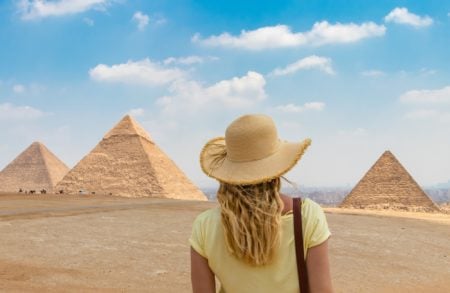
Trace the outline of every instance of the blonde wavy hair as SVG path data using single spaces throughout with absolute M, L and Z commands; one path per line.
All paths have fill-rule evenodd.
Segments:
M 281 213 L 284 207 L 283 202 L 280 197 L 280 177 L 266 182 L 250 185 L 234 185 L 222 182 L 217 193 L 217 199 L 221 206 L 221 217 L 227 246 L 230 252 L 238 258 L 252 265 L 260 266 L 270 263 L 279 244 L 281 231 L 280 227 L 281 223 Z

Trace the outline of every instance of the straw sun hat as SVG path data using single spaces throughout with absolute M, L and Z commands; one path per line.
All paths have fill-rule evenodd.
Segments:
M 225 137 L 221 137 L 215 138 L 206 143 L 201 152 L 200 157 L 201 168 L 207 175 L 222 182 L 238 185 L 244 185 L 261 183 L 281 176 L 287 172 L 299 161 L 307 147 L 311 144 L 311 140 L 308 138 L 300 142 L 288 142 L 279 139 L 275 125 L 273 121 L 269 116 L 263 115 L 244 115 L 233 121 L 226 130 Z

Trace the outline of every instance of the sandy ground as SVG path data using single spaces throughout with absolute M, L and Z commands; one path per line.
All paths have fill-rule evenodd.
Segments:
M 190 292 L 188 241 L 192 221 L 199 212 L 216 205 L 215 203 L 152 199 L 134 199 L 82 196 L 0 195 L 0 291 L 21 292 Z M 334 209 L 326 209 L 329 223 L 333 235 L 330 241 L 330 254 L 335 292 L 450 292 L 450 215 L 404 214 L 388 212 L 369 212 Z

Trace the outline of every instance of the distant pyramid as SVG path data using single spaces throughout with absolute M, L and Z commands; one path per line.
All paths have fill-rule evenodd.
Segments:
M 408 172 L 395 157 L 390 151 L 385 151 L 381 157 L 376 162 L 343 201 L 340 206 L 341 207 L 376 209 L 387 209 L 431 212 L 440 210 L 437 206 L 425 193 Z
M 133 197 L 157 197 L 183 199 L 207 200 L 205 196 L 185 175 L 175 164 L 153 141 L 144 129 L 131 117 L 127 115 L 111 130 L 107 133 L 94 149 L 77 164 L 63 179 L 57 186 L 57 190 L 62 190 L 66 193 L 71 194 L 82 192 L 101 194 L 111 194 L 116 196 Z
M 68 172 L 69 168 L 61 161 L 41 143 L 37 142 L 34 142 L 8 165 L 0 172 L 0 191 L 9 192 L 17 192 L 21 189 L 24 191 L 34 190 L 38 192 L 44 188 L 47 192 L 54 192 L 54 187 L 62 178 Z

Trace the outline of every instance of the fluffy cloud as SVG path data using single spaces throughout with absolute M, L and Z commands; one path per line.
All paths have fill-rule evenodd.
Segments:
M 193 35 L 192 42 L 208 46 L 234 48 L 253 50 L 258 50 L 279 48 L 296 47 L 307 45 L 319 46 L 327 44 L 352 43 L 367 38 L 381 36 L 385 34 L 386 28 L 382 25 L 378 25 L 373 22 L 367 22 L 360 24 L 349 23 L 345 24 L 338 23 L 332 24 L 325 21 L 315 23 L 310 31 L 294 33 L 287 25 L 281 25 L 262 27 L 255 30 L 248 31 L 242 30 L 239 36 L 234 36 L 226 32 L 219 35 L 215 35 L 202 39 L 199 34 Z
M 147 25 L 148 25 L 149 21 L 149 16 L 145 14 L 144 14 L 140 11 L 136 11 L 138 12 L 135 12 L 132 18 L 133 21 L 136 22 L 137 26 L 140 31 L 144 30 Z
M 325 108 L 325 103 L 321 102 L 309 102 L 302 105 L 297 105 L 290 103 L 291 104 L 281 105 L 277 106 L 276 109 L 282 111 L 282 112 L 293 113 L 300 113 L 309 110 L 321 111 Z
M 30 120 L 39 118 L 45 115 L 45 113 L 39 110 L 29 106 L 16 106 L 10 103 L 2 103 L 4 104 L 0 104 L 0 120 Z
M 306 57 L 295 62 L 290 64 L 283 68 L 277 68 L 269 74 L 272 75 L 279 76 L 292 74 L 296 72 L 301 70 L 305 70 L 316 69 L 324 72 L 328 74 L 334 74 L 334 71 L 331 65 L 331 59 L 314 55 Z
M 188 65 L 199 64 L 203 63 L 207 61 L 211 61 L 218 60 L 219 58 L 211 56 L 204 57 L 198 56 L 192 55 L 194 56 L 181 57 L 175 58 L 177 57 L 169 57 L 162 62 L 166 65 L 175 64 Z
M 400 100 L 403 102 L 408 103 L 433 104 L 450 104 L 450 86 L 443 87 L 445 88 L 434 90 L 412 90 L 405 93 L 400 96 Z
M 391 22 L 401 24 L 410 25 L 417 28 L 420 27 L 424 27 L 429 26 L 433 24 L 433 20 L 431 17 L 427 16 L 420 16 L 412 13 L 408 11 L 408 9 L 404 7 L 398 7 L 394 9 L 389 13 L 389 14 L 385 16 L 385 21 L 387 22 Z
M 128 61 L 127 63 L 117 64 L 109 66 L 104 64 L 100 64 L 89 70 L 90 78 L 96 81 L 107 82 L 114 82 L 130 84 L 153 85 L 161 85 L 169 83 L 182 78 L 187 74 L 184 71 L 177 68 L 168 68 L 152 61 L 147 58 L 139 61 Z
M 61 0 L 57 1 L 37 0 L 19 0 L 18 3 L 18 9 L 22 19 L 25 20 L 29 20 L 43 18 L 53 16 L 61 16 L 69 14 L 75 14 L 83 12 L 92 9 L 103 9 L 113 0 Z
M 220 81 L 210 86 L 204 86 L 195 81 L 184 81 L 182 80 L 174 82 L 169 89 L 171 94 L 158 99 L 157 104 L 161 106 L 166 113 L 175 114 L 181 111 L 195 111 L 205 107 L 209 109 L 214 106 L 230 108 L 234 109 L 239 108 L 244 108 L 252 106 L 266 98 L 265 85 L 266 81 L 262 75 L 256 72 L 249 71 L 247 74 L 241 77 L 234 77 L 231 79 Z

